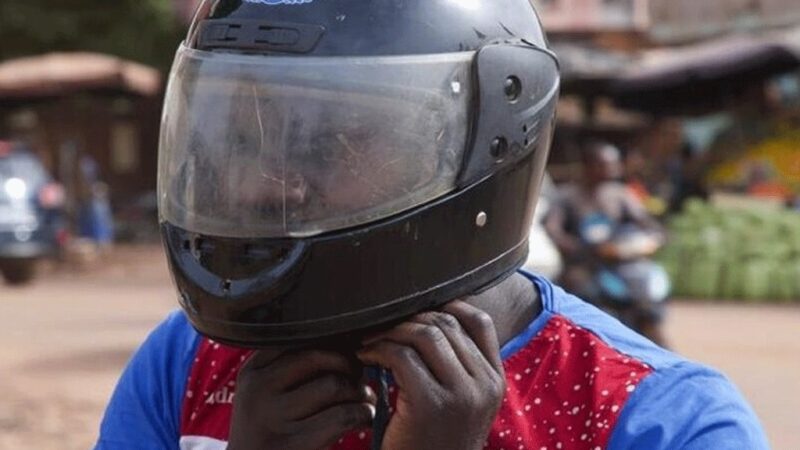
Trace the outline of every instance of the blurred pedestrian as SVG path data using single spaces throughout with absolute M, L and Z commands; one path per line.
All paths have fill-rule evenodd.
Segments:
M 687 142 L 682 145 L 678 155 L 672 159 L 668 165 L 668 170 L 673 188 L 672 198 L 670 202 L 669 211 L 674 213 L 681 211 L 686 200 L 693 198 L 705 200 L 710 196 L 704 179 L 704 158 L 699 155 L 698 152 L 691 143 Z
M 664 229 L 648 212 L 633 190 L 623 182 L 624 168 L 621 151 L 617 147 L 602 141 L 592 141 L 585 144 L 582 155 L 582 177 L 580 183 L 563 186 L 559 200 L 550 210 L 545 226 L 565 259 L 565 267 L 561 280 L 565 288 L 594 303 L 611 308 L 630 326 L 661 345 L 665 344 L 662 328 L 665 312 L 665 300 L 668 293 L 668 281 L 662 271 L 647 260 L 664 239 Z M 637 236 L 649 237 L 646 249 L 623 256 L 617 254 L 617 239 L 631 240 L 623 233 L 631 233 L 625 230 L 635 230 Z M 658 296 L 637 296 L 631 285 L 648 283 L 652 272 L 654 282 L 660 286 Z M 637 273 L 637 280 L 625 280 L 624 273 Z M 628 263 L 638 262 L 635 271 Z
M 106 251 L 113 242 L 114 234 L 114 223 L 109 198 L 108 188 L 106 184 L 99 182 L 95 182 L 91 187 L 90 197 L 84 201 L 81 207 L 79 215 L 79 233 L 81 237 L 91 240 L 102 251 Z

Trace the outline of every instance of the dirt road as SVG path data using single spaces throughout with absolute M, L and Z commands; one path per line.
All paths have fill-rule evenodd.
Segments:
M 119 373 L 130 354 L 152 328 L 175 304 L 163 258 L 157 248 L 123 248 L 90 273 L 72 273 L 61 271 L 51 273 L 30 287 L 15 289 L 0 286 L 0 450 L 36 449 L 84 449 L 91 448 L 102 411 Z M 800 449 L 800 420 L 797 415 L 800 405 L 800 308 L 678 304 L 673 308 L 669 332 L 676 349 L 689 357 L 721 368 L 739 385 L 764 421 L 775 449 Z

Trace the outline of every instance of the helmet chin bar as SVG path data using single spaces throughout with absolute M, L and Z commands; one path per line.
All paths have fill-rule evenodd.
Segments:
M 223 342 L 250 347 L 304 343 L 385 324 L 473 293 L 503 279 L 521 266 L 527 256 L 527 235 L 534 205 L 527 203 L 538 196 L 539 182 L 547 158 L 547 146 L 543 144 L 516 165 L 507 167 L 464 190 L 377 224 L 305 239 L 266 240 L 233 239 L 198 235 L 162 222 L 162 233 L 170 267 L 179 292 L 180 301 L 193 325 L 203 334 Z

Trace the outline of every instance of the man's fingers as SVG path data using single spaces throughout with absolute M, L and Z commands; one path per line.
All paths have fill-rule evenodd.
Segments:
M 452 315 L 444 312 L 432 312 L 421 313 L 413 318 L 412 321 L 422 324 L 438 327 L 443 332 L 464 369 L 471 375 L 475 376 L 485 373 L 487 364 L 492 364 L 487 361 L 479 347 L 475 344 L 456 318 Z
M 498 373 L 503 374 L 503 369 L 502 362 L 496 329 L 490 316 L 483 311 L 462 301 L 455 301 L 443 306 L 443 311 L 455 317 L 463 327 L 471 338 L 481 351 L 486 359 L 489 361 Z
M 414 348 L 386 340 L 370 343 L 357 353 L 360 360 L 367 365 L 376 365 L 390 370 L 400 389 L 410 393 L 424 389 L 428 389 L 437 382 L 435 378 Z
M 257 377 L 273 391 L 281 391 L 301 384 L 317 374 L 329 372 L 345 374 L 357 379 L 361 374 L 355 362 L 340 354 L 332 352 L 312 350 L 298 352 L 280 354 L 265 366 L 260 366 L 263 357 L 256 355 L 259 359 L 252 363 L 248 361 L 246 365 L 247 369 L 243 368 L 240 375 Z
M 282 355 L 274 364 L 271 371 L 270 378 L 278 381 L 278 388 L 285 389 L 290 388 L 304 382 L 318 374 L 328 372 L 342 373 L 357 379 L 361 374 L 355 362 L 338 353 L 314 350 Z
M 464 376 L 469 374 L 463 366 L 451 344 L 441 328 L 431 323 L 409 321 L 398 325 L 392 329 L 372 337 L 365 341 L 368 344 L 377 340 L 388 340 L 406 346 L 413 347 L 434 376 L 441 384 L 450 386 L 462 381 Z
M 366 403 L 375 404 L 377 400 L 374 392 L 369 387 L 342 375 L 331 373 L 315 379 L 282 396 L 279 401 L 280 404 L 285 405 L 287 417 L 291 420 L 299 420 L 307 418 L 334 405 L 346 403 Z
M 245 363 L 240 370 L 242 371 L 257 370 L 269 365 L 283 353 L 282 351 L 274 349 L 263 349 L 252 352 Z
M 291 448 L 328 448 L 349 431 L 370 426 L 375 415 L 375 407 L 368 403 L 349 403 L 335 406 L 314 415 L 304 420 L 294 423 L 293 427 L 299 431 L 291 438 L 302 440 L 296 444 L 287 442 Z

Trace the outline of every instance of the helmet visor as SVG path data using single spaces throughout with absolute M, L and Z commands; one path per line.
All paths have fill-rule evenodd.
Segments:
M 170 77 L 162 125 L 159 168 L 159 203 L 162 219 L 193 232 L 226 237 L 304 237 L 373 222 L 435 199 L 453 190 L 462 161 L 468 135 L 472 52 L 418 56 L 354 58 L 259 56 L 206 52 L 180 47 Z

